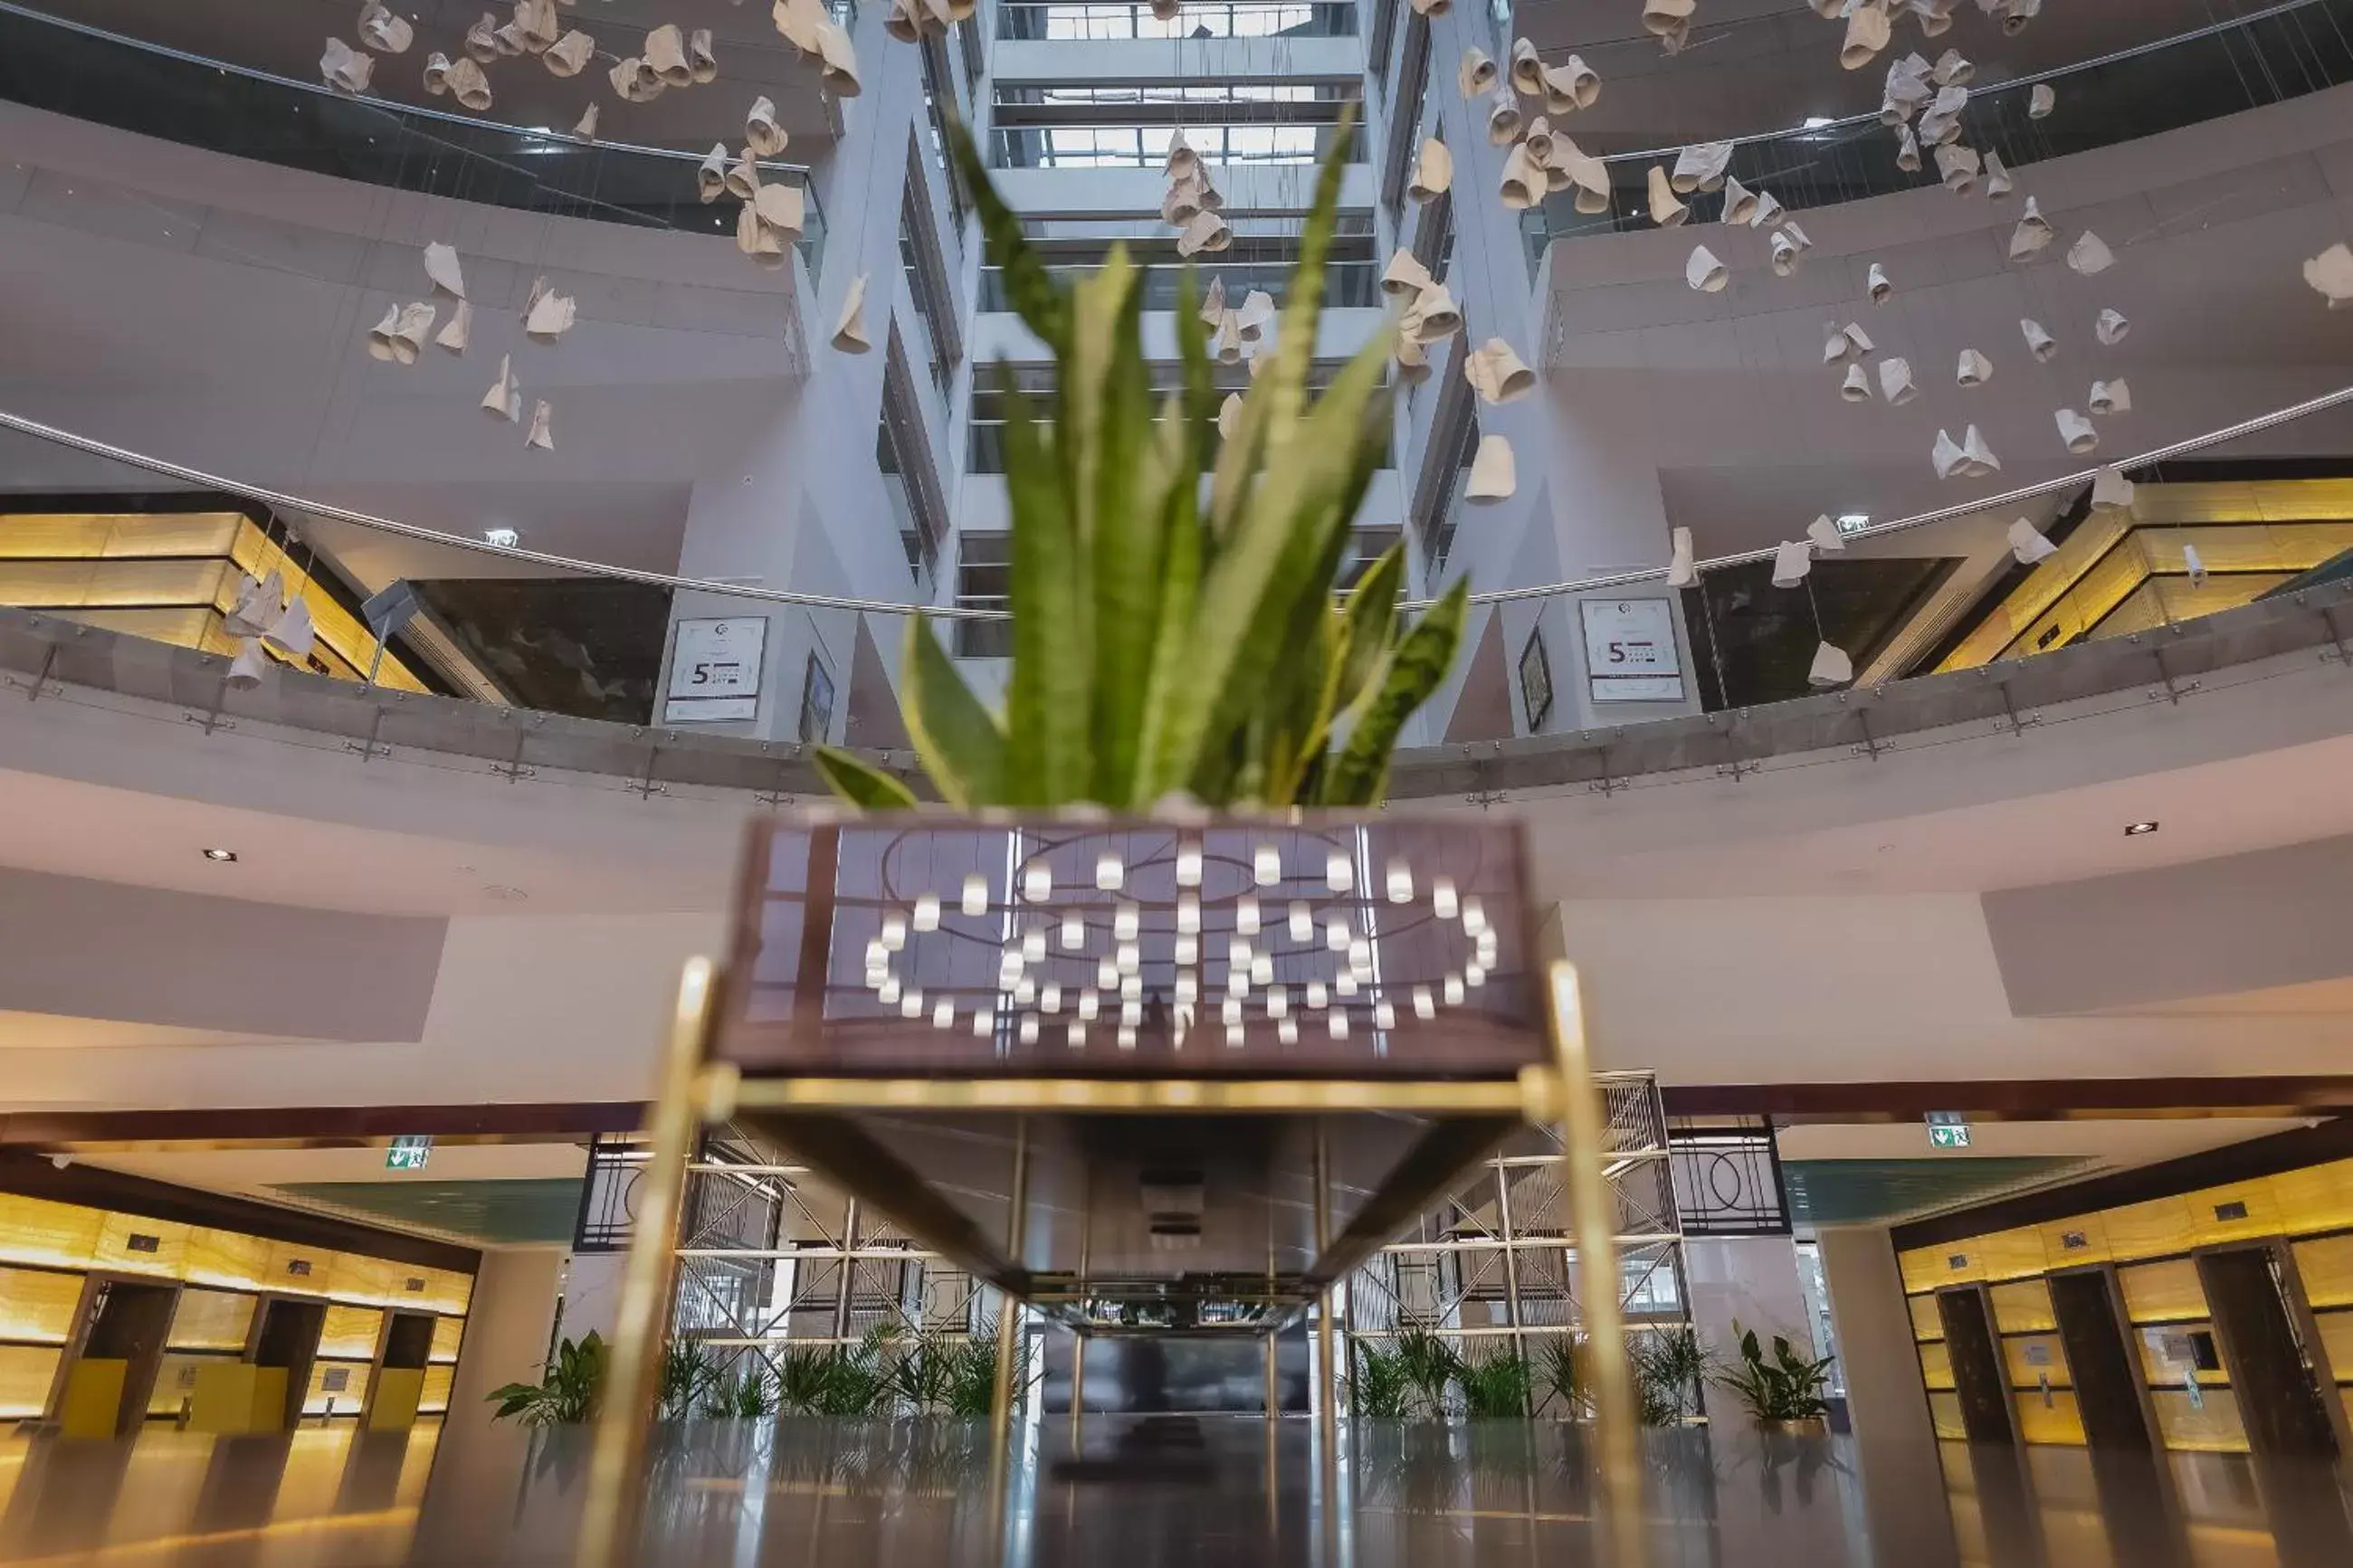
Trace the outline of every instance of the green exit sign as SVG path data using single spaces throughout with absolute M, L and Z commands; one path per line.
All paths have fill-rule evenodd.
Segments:
M 1932 1149 L 1965 1149 L 1970 1147 L 1971 1136 L 1969 1126 L 1960 1113 L 1947 1111 L 1928 1112 L 1926 1118 Z
M 387 1151 L 385 1165 L 388 1170 L 422 1170 L 427 1166 L 432 1145 L 430 1135 L 402 1135 L 395 1138 Z

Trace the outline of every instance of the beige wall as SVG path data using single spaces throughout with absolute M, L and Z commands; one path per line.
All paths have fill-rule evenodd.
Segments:
M 472 1297 L 468 1326 L 453 1385 L 445 1440 L 457 1437 L 461 1428 L 479 1428 L 490 1424 L 489 1393 L 511 1382 L 538 1382 L 553 1319 L 563 1251 L 550 1247 L 485 1250 Z

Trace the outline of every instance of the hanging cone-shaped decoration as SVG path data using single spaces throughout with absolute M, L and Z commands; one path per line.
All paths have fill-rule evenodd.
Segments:
M 1204 324 L 1214 331 L 1226 309 L 1226 294 L 1222 277 L 1213 277 L 1203 297 L 1198 314 Z
M 2055 89 L 2047 84 L 2037 84 L 2031 89 L 2028 112 L 2031 119 L 2039 120 L 2048 117 L 2055 108 Z
M 775 235 L 761 223 L 754 202 L 745 202 L 738 209 L 736 226 L 736 243 L 740 252 L 765 264 L 774 262 L 782 256 L 784 247 L 781 237 Z
M 573 29 L 566 32 L 542 58 L 550 73 L 564 79 L 575 77 L 584 69 L 594 54 L 594 38 L 584 31 Z
M 585 142 L 594 142 L 598 131 L 599 107 L 593 101 L 588 104 L 572 130 L 573 136 Z
M 1858 323 L 1850 323 L 1843 328 L 1834 330 L 1826 340 L 1823 352 L 1823 363 L 1834 364 L 1873 352 L 1875 345 Z
M 774 158 L 784 153 L 790 139 L 778 121 L 775 103 L 765 95 L 755 98 L 747 112 L 745 121 L 745 142 L 747 151 L 758 158 Z
M 2071 246 L 2066 260 L 2071 269 L 2084 277 L 2097 276 L 2113 267 L 2116 259 L 2112 251 L 2094 233 L 2087 230 Z
M 724 190 L 741 201 L 750 202 L 755 200 L 761 183 L 757 163 L 747 149 L 728 166 L 724 180 Z
M 440 292 L 461 300 L 467 298 L 460 260 L 453 247 L 438 242 L 430 242 L 424 248 L 423 264 L 429 280 Z
M 1878 373 L 1883 399 L 1892 405 L 1900 406 L 1915 399 L 1918 394 L 1908 361 L 1901 357 L 1889 357 L 1879 363 Z
M 1899 171 L 1908 174 L 1918 174 L 1923 167 L 1922 157 L 1916 137 L 1912 128 L 1908 124 L 1898 127 L 1898 150 L 1895 160 Z
M 275 569 L 265 578 L 258 580 L 247 574 L 237 597 L 225 617 L 226 628 L 234 636 L 257 638 L 281 616 L 286 595 L 282 574 Z
M 2135 485 L 2115 468 L 2104 468 L 2095 472 L 2090 504 L 2095 509 L 2127 509 L 2133 505 Z
M 1482 434 L 1474 456 L 1465 490 L 1465 500 L 1474 503 L 1491 503 L 1508 499 L 1516 491 L 1515 459 L 1510 443 L 1503 435 Z
M 375 64 L 373 57 L 354 49 L 338 38 L 330 37 L 319 63 L 322 75 L 326 83 L 341 93 L 354 95 L 366 91 Z
M 2013 36 L 2023 30 L 2029 22 L 2040 14 L 2042 0 L 2002 0 L 2000 26 L 2004 36 Z
M 519 423 L 521 418 L 521 395 L 519 386 L 512 373 L 510 356 L 502 356 L 498 379 L 482 399 L 480 407 L 491 417 L 511 423 Z
M 396 55 L 406 52 L 414 43 L 414 29 L 409 22 L 388 10 L 377 0 L 371 0 L 363 9 L 357 24 L 358 34 L 363 47 L 377 53 Z
M 1410 0 L 1410 7 L 1415 13 L 1426 16 L 1443 16 L 1451 10 L 1451 0 Z M 1163 21 L 1170 18 L 1163 16 Z M 1161 0 L 1155 0 L 1156 5 Z
M 1505 209 L 1515 212 L 1527 210 L 1541 202 L 1548 189 L 1548 176 L 1525 142 L 1512 147 L 1505 159 L 1499 187 L 1499 199 Z
M 1670 178 L 1671 188 L 1678 195 L 1714 191 L 1721 187 L 1734 146 L 1730 142 L 1717 142 L 1683 147 L 1680 152 Z
M 1400 382 L 1408 385 L 1418 385 L 1428 380 L 1431 372 L 1426 350 L 1410 325 L 1401 324 L 1393 353 Z
M 536 279 L 525 315 L 524 326 L 527 335 L 538 342 L 554 342 L 572 328 L 576 319 L 576 302 L 574 297 L 559 294 L 547 288 L 544 278 Z
M 699 167 L 697 174 L 697 190 L 700 202 L 706 205 L 715 202 L 728 188 L 727 174 L 729 162 L 727 150 L 723 143 L 715 143 Z
M 519 57 L 527 51 L 526 42 L 521 31 L 511 22 L 492 29 L 492 38 L 498 56 L 504 58 Z
M 1607 164 L 1600 159 L 1581 152 L 1568 137 L 1555 136 L 1554 166 L 1563 173 L 1575 189 L 1574 206 L 1579 214 L 1593 215 L 1608 212 L 1611 206 L 1612 184 Z
M 1852 404 L 1870 401 L 1872 396 L 1870 379 L 1862 365 L 1858 363 L 1848 366 L 1841 388 L 1841 399 Z
M 527 449 L 552 451 L 555 447 L 552 437 L 551 418 L 552 415 L 550 403 L 540 399 L 535 405 L 525 444 Z
M 1674 197 L 1667 170 L 1662 165 L 1653 165 L 1649 172 L 1648 187 L 1650 212 L 1652 221 L 1661 227 L 1676 226 L 1685 222 L 1689 208 Z
M 772 9 L 772 21 L 780 34 L 805 56 L 821 54 L 820 30 L 829 19 L 821 0 L 775 0 Z
M 1222 400 L 1215 421 L 1221 439 L 1231 440 L 1240 427 L 1243 405 L 1241 394 L 1229 392 Z
M 1172 182 L 1190 180 L 1203 174 L 1203 167 L 1197 152 L 1192 150 L 1180 128 L 1173 133 L 1164 163 L 1164 172 Z
M 1728 272 L 1724 264 L 1704 244 L 1695 247 L 1686 261 L 1686 281 L 1694 290 L 1710 293 L 1721 292 L 1728 283 Z
M 427 302 L 388 307 L 385 318 L 370 331 L 368 347 L 372 357 L 406 366 L 416 364 L 436 317 L 436 309 Z
M 1547 121 L 1542 114 L 1530 119 L 1522 144 L 1535 167 L 1540 170 L 1548 168 L 1555 152 L 1555 138 Z
M 1947 479 L 1957 476 L 1965 476 L 1967 460 L 1963 448 L 1954 441 L 1947 431 L 1940 428 L 1932 453 L 1932 463 L 1938 479 Z
M 1461 330 L 1462 322 L 1461 310 L 1443 284 L 1432 284 L 1418 296 L 1415 304 L 1416 335 L 1425 345 L 1441 342 Z
M 1221 252 L 1230 247 L 1231 236 L 1229 226 L 1219 213 L 1206 210 L 1197 214 L 1186 226 L 1177 241 L 1178 253 L 1184 257 Z
M 1960 117 L 1971 95 L 1964 87 L 1950 86 L 1940 89 L 1919 118 L 1918 137 L 1923 146 L 1946 144 L 1957 139 L 1960 132 Z
M 1810 573 L 1812 554 L 1810 544 L 1805 541 L 1784 541 L 1778 546 L 1774 559 L 1771 582 L 1776 588 L 1789 589 L 1799 586 Z
M 1481 49 L 1473 47 L 1465 50 L 1458 66 L 1458 89 L 1466 100 L 1473 99 L 1491 90 L 1498 80 L 1498 70 L 1494 61 Z
M 765 230 L 779 237 L 782 246 L 798 242 L 806 228 L 806 200 L 804 188 L 798 184 L 776 184 L 762 185 L 752 205 Z
M 1724 188 L 1724 203 L 1720 219 L 1726 226 L 1746 225 L 1752 221 L 1757 206 L 1757 197 L 1734 177 L 1727 176 Z
M 1240 337 L 1245 344 L 1254 345 L 1265 341 L 1267 331 L 1276 323 L 1277 312 L 1270 293 L 1254 289 L 1247 292 L 1236 313 L 1236 320 Z
M 2063 408 L 2055 411 L 2054 419 L 2067 451 L 2075 456 L 2088 455 L 2097 448 L 2099 437 L 2089 420 L 2073 409 Z
M 1520 136 L 1524 123 L 1521 112 L 1515 101 L 1507 91 L 1499 89 L 1492 101 L 1487 120 L 1487 132 L 1492 145 L 1500 146 L 1509 145 Z
M 2010 195 L 2014 188 L 2012 179 L 1997 151 L 1989 148 L 1983 153 L 1984 190 L 1989 199 L 1999 199 Z
M 441 96 L 448 91 L 448 77 L 452 66 L 449 58 L 442 53 L 436 52 L 429 54 L 423 71 L 423 84 L 429 95 Z
M 1164 195 L 1160 210 L 1162 220 L 1171 226 L 1181 229 L 1204 210 L 1201 200 L 1202 185 L 1193 179 L 1173 183 Z
M 1962 443 L 1962 450 L 1969 477 L 1977 477 L 2000 469 L 2001 466 L 1976 426 L 1968 426 Z
M 1748 219 L 1749 226 L 1755 229 L 1769 228 L 1782 220 L 1786 209 L 1769 192 L 1760 192 L 1757 195 L 1755 209 Z
M 2121 377 L 2109 381 L 2094 381 L 2086 402 L 2090 413 L 2096 416 L 2105 417 L 2130 412 L 2132 405 L 2130 391 L 2127 381 Z
M 868 278 L 862 273 L 853 279 L 848 289 L 830 342 L 837 351 L 861 354 L 871 351 L 871 345 L 866 335 L 863 321 L 863 310 Z
M 665 87 L 684 87 L 692 84 L 692 68 L 687 57 L 681 28 L 676 24 L 664 24 L 650 30 L 646 36 L 642 54 L 645 63 L 661 80 Z
M 451 63 L 446 76 L 446 86 L 461 106 L 475 113 L 484 112 L 491 107 L 492 96 L 487 76 L 480 65 L 470 58 L 459 58 Z
M 1873 304 L 1884 303 L 1892 294 L 1892 283 L 1882 264 L 1874 262 L 1869 266 L 1866 281 L 1866 294 Z
M 1845 651 L 1825 640 L 1818 643 L 1817 650 L 1809 670 L 1809 684 L 1816 689 L 1829 689 L 1852 683 L 1854 674 L 1851 658 Z
M 243 643 L 231 663 L 227 679 L 229 688 L 237 689 L 249 689 L 259 685 L 270 670 L 271 666 L 258 637 L 248 637 Z
M 854 47 L 848 32 L 828 17 L 816 28 L 821 84 L 839 99 L 859 97 L 862 89 Z
M 2049 332 L 2038 322 L 2031 319 L 2021 319 L 2021 331 L 2031 354 L 2037 363 L 2048 363 L 2055 357 L 2058 352 L 2058 344 Z
M 1695 9 L 1695 0 L 1643 0 L 1641 21 L 1645 29 L 1655 37 L 1666 37 L 1687 26 Z
M 1531 369 L 1523 362 L 1506 341 L 1499 337 L 1492 337 L 1464 357 L 1464 376 L 1482 402 L 1498 405 L 1514 401 L 1533 390 L 1536 381 Z
M 2031 520 L 2021 517 L 2014 521 L 2007 533 L 2008 542 L 2017 562 L 2021 564 L 2031 565 L 2055 553 L 2058 548 L 2032 524 Z
M 1211 343 L 1211 353 L 1219 363 L 1228 364 L 1240 363 L 1244 357 L 1244 350 L 1236 310 L 1224 311 L 1214 331 Z
M 1965 387 L 1973 387 L 1984 384 L 1992 375 L 1992 366 L 1986 355 L 1973 349 L 1965 349 L 1959 355 L 1956 375 L 1957 384 Z
M 315 626 L 305 597 L 298 590 L 283 612 L 262 636 L 269 647 L 298 663 L 310 658 L 315 640 Z
M 462 40 L 463 52 L 477 62 L 487 63 L 496 58 L 501 52 L 495 36 L 495 29 L 499 25 L 495 14 L 486 11 L 469 29 Z
M 1892 128 L 1905 123 L 1933 98 L 1935 89 L 1927 62 L 1915 52 L 1891 64 L 1885 80 L 1880 121 Z
M 1816 552 L 1843 552 L 1845 542 L 1836 525 L 1827 514 L 1819 514 L 1807 527 L 1807 541 Z
M 1509 76 L 1514 89 L 1522 96 L 1539 97 L 1544 91 L 1542 77 L 1543 63 L 1534 44 L 1525 37 L 1514 38 L 1509 52 Z
M 1777 276 L 1785 279 L 1792 276 L 1799 268 L 1802 256 L 1802 247 L 1785 232 L 1778 232 L 1772 237 L 1769 254 L 1772 269 Z
M 1982 168 L 1982 160 L 1977 152 L 1957 142 L 1938 146 L 1936 156 L 1940 181 L 1947 190 L 1962 195 L 1970 195 L 1977 189 Z
M 1408 195 L 1416 203 L 1428 203 L 1450 189 L 1453 172 L 1452 159 L 1444 141 L 1430 137 L 1423 142 L 1408 189 Z
M 1688 527 L 1677 526 L 1671 531 L 1671 559 L 1667 569 L 1666 583 L 1669 587 L 1680 589 L 1693 585 L 1697 579 L 1692 531 Z
M 2332 310 L 2353 303 L 2353 247 L 2340 241 L 2304 263 L 2303 276 L 2309 286 L 2323 295 Z
M 1862 69 L 1887 47 L 1892 39 L 1892 22 L 1885 0 L 1857 0 L 1847 15 L 1848 26 L 1839 57 L 1841 67 L 1849 70 Z
M 1966 85 L 1974 79 L 1975 68 L 1973 64 L 1955 49 L 1948 48 L 1937 59 L 1931 73 L 1934 80 L 1940 85 Z
M 1409 299 L 1418 297 L 1431 286 L 1433 280 L 1426 268 L 1409 250 L 1400 247 L 1394 251 L 1381 279 L 1381 288 L 1384 294 L 1393 299 Z
M 2194 588 L 2202 588 L 2208 581 L 2208 571 L 2195 544 L 2184 543 L 2183 548 L 2183 562 L 2189 584 Z
M 554 0 L 513 0 L 511 25 L 522 41 L 527 52 L 544 53 L 556 42 L 562 30 Z
M 2122 342 L 2130 331 L 2130 324 L 2127 319 L 2112 308 L 2102 310 L 2095 321 L 2095 336 L 2102 346 L 2114 347 Z
M 469 345 L 470 331 L 471 306 L 470 301 L 460 300 L 445 325 L 433 340 L 436 344 L 453 353 L 462 354 Z
M 1601 84 L 1598 74 L 1578 56 L 1571 55 L 1561 66 L 1543 68 L 1541 80 L 1547 113 L 1557 118 L 1591 106 L 1598 99 Z
M 712 29 L 704 27 L 693 29 L 689 35 L 687 53 L 691 79 L 696 84 L 706 84 L 716 79 L 719 69 L 715 56 Z

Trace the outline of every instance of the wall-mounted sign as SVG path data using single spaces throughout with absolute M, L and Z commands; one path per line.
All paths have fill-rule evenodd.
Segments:
M 1971 1146 L 1971 1131 L 1962 1113 L 1947 1111 L 1927 1112 L 1926 1119 L 1932 1148 L 1945 1150 L 1966 1149 Z
M 1590 698 L 1595 702 L 1682 701 L 1685 694 L 1671 599 L 1637 598 L 1621 600 L 1589 599 L 1578 602 Z
M 331 1368 L 322 1371 L 321 1382 L 322 1391 L 328 1393 L 346 1392 L 349 1388 L 350 1368 Z
M 762 681 L 766 619 L 757 616 L 681 620 L 676 626 L 663 712 L 664 723 L 745 721 L 756 718 Z
M 428 1135 L 401 1135 L 394 1138 L 386 1152 L 385 1167 L 389 1170 L 421 1170 L 427 1167 L 432 1146 L 432 1138 Z

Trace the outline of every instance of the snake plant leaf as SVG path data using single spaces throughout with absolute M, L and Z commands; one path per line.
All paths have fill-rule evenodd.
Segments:
M 1377 335 L 1345 366 L 1301 426 L 1285 462 L 1270 467 L 1203 577 L 1193 639 L 1193 679 L 1174 692 L 1156 720 L 1160 733 L 1153 754 L 1154 795 L 1189 786 L 1199 799 L 1212 802 L 1224 763 L 1208 753 L 1244 726 L 1263 676 L 1301 616 L 1326 615 L 1331 572 L 1315 577 L 1317 564 L 1334 559 L 1332 534 L 1345 531 L 1349 516 L 1342 509 L 1365 455 L 1366 414 L 1386 367 L 1387 335 Z
M 926 773 L 947 804 L 958 808 L 1003 804 L 1006 740 L 998 721 L 972 692 L 923 615 L 910 616 L 902 675 L 901 710 Z
M 1404 722 L 1441 684 L 1459 647 L 1467 612 L 1467 584 L 1459 580 L 1404 638 L 1389 659 L 1382 684 L 1359 714 L 1341 754 L 1324 778 L 1323 802 L 1328 805 L 1367 806 L 1378 804 L 1386 790 L 1392 754 Z
M 1086 798 L 1092 774 L 1091 724 L 1092 600 L 1072 517 L 1047 438 L 1008 367 L 998 367 L 1006 406 L 1005 464 L 1012 526 L 1009 605 L 1013 619 L 1013 665 L 1008 686 L 1006 801 L 1012 805 L 1051 805 Z
M 1161 717 L 1175 700 L 1177 692 L 1195 679 L 1192 657 L 1193 630 L 1206 545 L 1200 519 L 1198 469 L 1188 459 L 1169 490 L 1166 535 L 1150 675 L 1142 717 L 1130 805 L 1147 809 L 1158 797 L 1149 792 L 1165 775 L 1157 762 L 1162 732 Z M 1194 448 L 1194 431 L 1169 431 L 1188 453 Z
M 951 154 L 979 214 L 986 251 L 991 263 L 999 268 L 1009 301 L 1027 326 L 1060 357 L 1070 339 L 1071 302 L 1068 295 L 1052 279 L 1036 252 L 1029 247 L 1018 216 L 1005 205 L 990 183 L 985 163 L 962 121 L 950 118 L 945 128 Z
M 814 764 L 836 795 L 865 810 L 897 810 L 913 808 L 918 802 L 902 779 L 878 769 L 852 753 L 821 745 L 814 751 Z
M 1189 264 L 1179 275 L 1175 324 L 1183 378 L 1186 420 L 1192 437 L 1192 467 L 1197 473 L 1212 467 L 1216 409 L 1219 402 L 1209 356 L 1207 324 L 1200 318 L 1197 273 Z
M 1369 565 L 1349 594 L 1341 616 L 1344 625 L 1343 655 L 1335 664 L 1335 683 L 1331 702 L 1333 710 L 1353 707 L 1390 646 L 1397 626 L 1396 607 L 1405 583 L 1404 545 L 1400 540 Z
M 1092 338 L 1099 327 L 1108 335 L 1099 379 L 1071 389 L 1087 404 L 1082 426 L 1093 448 L 1079 465 L 1078 480 L 1092 489 L 1080 504 L 1092 524 L 1088 538 L 1093 592 L 1094 667 L 1092 688 L 1093 801 L 1124 804 L 1131 799 L 1157 634 L 1166 541 L 1167 490 L 1176 480 L 1183 458 L 1181 425 L 1166 429 L 1175 447 L 1165 446 L 1154 412 L 1151 379 L 1143 357 L 1140 323 L 1143 289 L 1122 248 L 1116 246 L 1102 271 L 1077 292 L 1074 328 L 1079 345 L 1073 357 L 1092 367 Z

